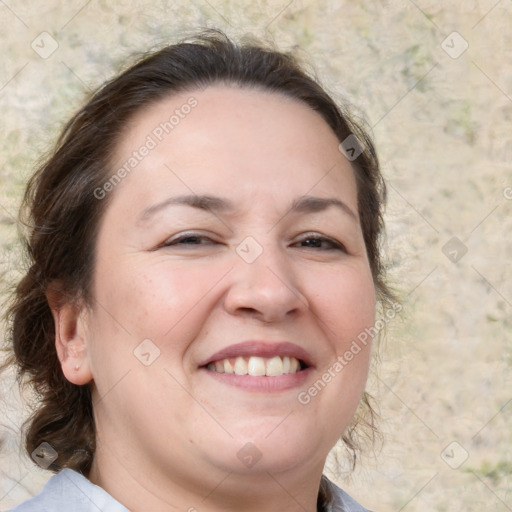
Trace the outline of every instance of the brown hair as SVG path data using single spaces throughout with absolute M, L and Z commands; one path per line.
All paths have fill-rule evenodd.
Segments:
M 370 265 L 380 303 L 390 302 L 392 295 L 384 281 L 378 241 L 383 227 L 382 210 L 385 200 L 385 189 L 373 144 L 366 132 L 350 119 L 346 111 L 337 106 L 316 80 L 304 72 L 294 56 L 254 43 L 235 44 L 219 31 L 207 31 L 191 39 L 169 46 L 147 56 L 99 89 L 64 128 L 52 153 L 29 181 L 21 208 L 22 220 L 29 225 L 30 234 L 25 241 L 30 267 L 17 286 L 8 315 L 13 354 L 8 362 L 17 366 L 20 381 L 31 383 L 39 398 L 38 407 L 27 422 L 26 447 L 29 454 L 43 442 L 49 443 L 59 456 L 48 469 L 56 471 L 66 466 L 88 475 L 95 450 L 95 434 L 90 385 L 78 386 L 67 381 L 61 370 L 55 347 L 55 328 L 46 293 L 57 283 L 67 296 L 91 304 L 91 281 L 95 264 L 95 244 L 99 222 L 108 204 L 108 197 L 98 201 L 93 192 L 103 186 L 110 172 L 109 157 L 117 145 L 128 120 L 143 108 L 175 93 L 222 82 L 246 88 L 258 88 L 277 93 L 302 101 L 321 115 L 341 142 L 353 133 L 365 149 L 352 163 L 358 186 L 358 208 Z M 342 439 L 354 456 L 358 447 L 357 431 L 364 426 L 374 433 L 374 412 L 365 393 L 356 417 Z M 327 502 L 326 486 L 322 484 L 320 501 Z

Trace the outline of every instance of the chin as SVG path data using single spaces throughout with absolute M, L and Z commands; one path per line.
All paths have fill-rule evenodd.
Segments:
M 257 475 L 268 476 L 269 473 L 272 474 L 284 473 L 292 470 L 296 467 L 310 462 L 304 452 L 296 445 L 288 447 L 282 447 L 278 450 L 272 447 L 272 449 L 256 444 L 251 441 L 243 442 L 243 440 L 234 452 L 234 456 L 229 456 L 219 459 L 219 454 L 211 454 L 216 457 L 212 460 L 212 464 L 216 466 L 223 471 L 230 473 L 251 475 L 253 477 Z
M 215 451 L 210 454 L 213 464 L 225 471 L 254 475 L 258 473 L 264 474 L 286 472 L 299 465 L 313 462 L 327 457 L 330 447 L 325 444 L 325 438 L 315 425 L 299 427 L 291 421 L 293 414 L 282 422 L 286 414 L 278 421 L 275 417 L 262 420 L 250 424 L 227 430 L 233 434 L 233 438 L 224 437 L 222 441 L 215 442 L 210 446 L 215 446 Z

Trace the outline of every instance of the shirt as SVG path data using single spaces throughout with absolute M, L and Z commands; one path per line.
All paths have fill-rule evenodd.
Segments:
M 116 500 L 103 489 L 89 481 L 85 476 L 71 469 L 65 469 L 50 478 L 40 493 L 7 512 L 63 512 L 67 510 L 74 512 L 128 512 L 130 511 Z M 334 499 L 330 512 L 371 512 L 359 504 L 344 491 L 329 481 Z

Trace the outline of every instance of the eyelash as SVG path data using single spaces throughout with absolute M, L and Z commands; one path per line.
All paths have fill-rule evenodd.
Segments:
M 325 251 L 334 250 L 338 250 L 346 253 L 347 251 L 345 247 L 340 243 L 330 238 L 321 235 L 311 234 L 306 234 L 302 239 L 297 242 L 298 243 L 307 241 L 314 240 L 322 242 L 327 242 L 331 246 L 326 249 L 319 249 Z
M 301 243 L 313 240 L 318 241 L 321 243 L 327 242 L 331 246 L 323 249 L 316 247 L 305 247 L 311 249 L 317 249 L 323 251 L 331 251 L 338 250 L 346 253 L 347 251 L 343 245 L 332 239 L 327 237 L 315 234 L 306 234 L 302 239 L 295 243 Z M 192 239 L 207 240 L 212 243 L 218 243 L 208 237 L 195 233 L 187 233 L 173 240 L 169 240 L 160 245 L 163 247 L 169 247 L 181 245 L 192 245 L 196 246 L 203 245 L 209 245 L 211 244 L 198 243 L 186 244 L 180 243 L 188 239 Z

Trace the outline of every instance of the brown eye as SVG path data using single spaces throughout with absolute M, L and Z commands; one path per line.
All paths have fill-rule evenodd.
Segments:
M 313 249 L 317 249 L 325 251 L 334 250 L 340 250 L 344 252 L 347 252 L 343 245 L 329 238 L 323 236 L 313 235 L 307 235 L 296 244 L 302 244 L 302 247 Z
M 185 233 L 180 236 L 169 239 L 163 243 L 162 243 L 160 247 L 183 246 L 192 246 L 209 245 L 213 245 L 217 243 L 209 237 L 196 233 Z
M 195 235 L 191 236 L 182 237 L 174 241 L 174 244 L 193 245 L 200 245 L 211 242 L 208 238 L 199 236 L 193 236 Z

